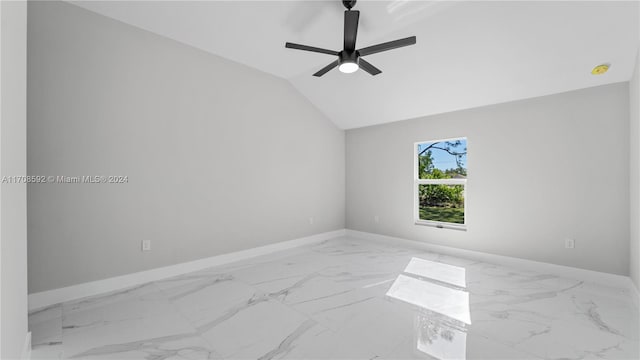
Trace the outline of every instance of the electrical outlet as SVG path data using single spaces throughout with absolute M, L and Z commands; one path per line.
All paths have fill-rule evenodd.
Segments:
M 308 221 L 309 219 L 309 224 L 312 225 L 314 224 L 314 219 L 313 217 L 309 217 Z
M 573 239 L 567 238 L 569 239 L 565 239 L 565 248 L 570 249 L 576 248 L 575 247 L 575 240 Z
M 143 240 L 142 243 L 142 251 L 150 251 L 151 249 L 151 240 Z
M 375 223 L 379 223 L 379 216 L 377 215 L 375 215 L 374 218 Z

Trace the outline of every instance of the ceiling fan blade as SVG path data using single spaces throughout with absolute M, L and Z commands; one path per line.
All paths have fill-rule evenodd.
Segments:
M 339 65 L 339 60 L 336 60 L 323 68 L 317 72 L 313 74 L 313 76 L 320 77 L 324 75 L 326 73 Z
M 394 49 L 402 47 L 416 44 L 416 36 L 413 36 L 401 39 L 387 42 L 371 46 L 358 50 L 360 56 L 365 56 L 377 53 Z
M 285 45 L 286 48 L 288 48 L 307 51 L 321 53 L 337 56 L 338 52 L 336 51 L 320 48 L 309 46 L 293 43 L 287 42 Z
M 359 66 L 361 69 L 374 76 L 383 72 L 368 62 L 361 58 L 357 61 L 359 62 Z
M 355 50 L 357 34 L 359 18 L 359 11 L 355 10 L 348 10 L 344 12 L 344 51 L 353 51 Z

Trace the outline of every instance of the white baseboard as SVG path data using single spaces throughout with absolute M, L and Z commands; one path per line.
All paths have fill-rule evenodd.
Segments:
M 26 335 L 21 356 L 21 359 L 31 360 L 31 349 L 32 333 L 27 331 Z
M 394 243 L 452 256 L 472 259 L 517 268 L 529 270 L 585 281 L 604 284 L 628 289 L 635 306 L 640 309 L 640 295 L 637 289 L 629 277 L 625 276 L 559 265 L 505 256 L 426 243 L 419 241 L 359 231 L 341 229 L 259 247 L 169 266 L 106 279 L 66 287 L 32 294 L 29 295 L 29 310 L 32 311 L 63 302 L 114 291 L 145 283 L 204 269 L 306 245 L 318 243 L 329 239 L 345 236 L 388 244 Z
M 629 277 L 625 276 L 547 263 L 518 258 L 487 253 L 476 251 L 426 243 L 419 241 L 347 229 L 346 236 L 365 240 L 381 242 L 388 244 L 391 243 L 401 244 L 405 246 L 417 248 L 442 254 L 465 258 L 516 268 L 540 272 L 578 280 L 609 285 L 628 289 L 632 296 L 634 291 L 637 296 L 637 290 Z
M 318 243 L 333 238 L 344 236 L 346 231 L 341 229 L 268 245 L 192 261 L 106 279 L 30 294 L 28 298 L 29 311 L 43 308 L 52 305 L 68 301 L 109 292 L 175 276 L 251 258 L 276 252 L 306 245 Z

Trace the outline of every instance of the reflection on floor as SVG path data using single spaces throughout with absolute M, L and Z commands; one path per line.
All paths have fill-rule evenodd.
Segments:
M 409 248 L 401 248 L 347 238 L 341 238 L 314 245 L 151 283 L 121 291 L 52 306 L 31 313 L 29 318 L 33 339 L 33 358 L 176 359 L 237 358 L 248 359 L 412 359 L 416 358 L 439 359 L 639 359 L 639 316 L 626 290 L 436 254 Z

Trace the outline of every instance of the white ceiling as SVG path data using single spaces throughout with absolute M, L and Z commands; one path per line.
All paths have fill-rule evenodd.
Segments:
M 417 45 L 368 56 L 367 60 L 382 70 L 383 74 L 373 77 L 361 71 L 344 75 L 335 69 L 319 79 L 310 75 L 335 59 L 328 55 L 285 49 L 286 41 L 339 50 L 342 44 L 343 8 L 339 0 L 325 1 L 84 1 L 74 3 L 85 8 L 261 70 L 286 79 L 340 127 L 347 129 L 567 91 L 630 80 L 639 42 L 639 2 L 585 1 L 498 1 L 359 1 L 355 9 L 361 11 L 357 48 L 412 35 L 417 35 Z M 596 65 L 605 61 L 613 65 L 606 75 L 592 76 L 589 71 Z

